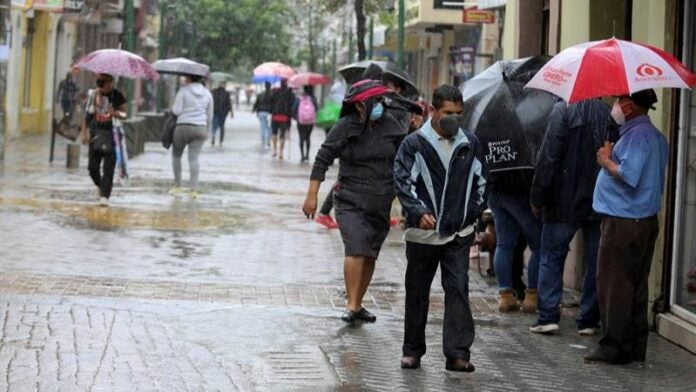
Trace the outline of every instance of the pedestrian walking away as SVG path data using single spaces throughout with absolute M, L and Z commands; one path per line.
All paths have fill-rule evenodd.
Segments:
M 225 87 L 225 83 L 221 83 L 212 93 L 214 105 L 214 112 L 212 121 L 211 144 L 215 146 L 215 138 L 218 128 L 220 132 L 219 145 L 222 146 L 224 140 L 225 124 L 228 114 L 232 119 L 234 116 L 230 96 Z
M 531 202 L 535 211 L 543 220 L 541 239 L 541 257 L 539 273 L 538 320 L 529 330 L 538 333 L 552 333 L 557 331 L 560 320 L 560 306 L 563 289 L 563 270 L 570 243 L 578 229 L 583 231 L 585 273 L 579 314 L 575 322 L 579 335 L 593 335 L 599 331 L 599 311 L 596 295 L 596 260 L 599 241 L 600 217 L 592 210 L 592 197 L 596 180 L 600 167 L 596 162 L 595 155 L 604 140 L 615 141 L 617 137 L 615 122 L 611 119 L 609 106 L 597 98 L 569 105 L 564 102 L 557 103 L 552 110 L 536 163 Z
M 308 192 L 303 207 L 303 212 L 308 219 L 313 219 L 317 208 L 317 194 L 326 172 L 336 158 L 340 160 L 338 181 L 334 186 L 334 202 L 336 219 L 344 245 L 344 274 L 347 296 L 346 308 L 341 319 L 349 324 L 357 321 L 374 322 L 377 318 L 362 306 L 362 301 L 373 275 L 376 260 L 389 230 L 389 218 L 392 202 L 395 196 L 394 185 L 394 159 L 399 145 L 405 135 L 405 131 L 389 112 L 385 111 L 382 100 L 388 90 L 380 81 L 364 80 L 353 84 L 344 100 L 340 118 L 317 153 L 311 175 Z
M 263 148 L 270 147 L 271 135 L 271 128 L 269 124 L 272 108 L 270 99 L 271 97 L 271 84 L 268 82 L 264 82 L 265 90 L 257 95 L 256 100 L 253 106 L 252 111 L 256 113 L 260 123 L 261 141 Z
M 651 122 L 648 112 L 657 101 L 656 93 L 651 89 L 617 97 L 611 112 L 612 116 L 620 126 L 619 131 L 620 136 L 615 145 L 607 141 L 596 153 L 597 163 L 602 167 L 594 189 L 593 208 L 603 215 L 597 265 L 597 292 L 601 317 L 602 333 L 598 348 L 585 357 L 585 361 L 597 361 L 619 364 L 645 361 L 648 336 L 648 281 L 655 244 L 659 232 L 657 215 L 660 210 L 668 156 L 668 146 L 665 137 Z
M 304 86 L 302 95 L 296 102 L 297 104 L 293 111 L 295 117 L 298 125 L 299 139 L 301 155 L 301 162 L 309 161 L 310 145 L 310 139 L 311 133 L 316 122 L 316 116 L 318 109 L 318 105 L 312 86 Z
M 397 154 L 394 171 L 397 194 L 406 214 L 406 229 L 405 233 L 407 266 L 405 279 L 406 299 L 402 368 L 411 369 L 420 367 L 421 358 L 426 352 L 425 331 L 427 320 L 431 284 L 439 264 L 442 272 L 442 286 L 445 292 L 445 304 L 443 330 L 443 349 L 446 359 L 446 370 L 472 372 L 476 369 L 470 361 L 470 348 L 474 339 L 474 324 L 469 301 L 469 252 L 474 239 L 474 225 L 485 201 L 485 180 L 482 151 L 476 136 L 460 127 L 463 109 L 462 96 L 457 88 L 445 85 L 437 88 L 433 93 L 431 119 L 422 128 L 406 137 Z
M 283 78 L 280 88 L 272 91 L 270 98 L 271 106 L 271 121 L 272 137 L 273 157 L 277 156 L 283 160 L 283 154 L 286 134 L 289 130 L 295 101 L 295 97 L 292 91 L 287 85 L 287 81 Z
M 175 184 L 174 188 L 170 192 L 174 194 L 183 192 L 182 183 L 182 174 L 181 159 L 184 150 L 188 145 L 188 156 L 190 177 L 189 181 L 190 195 L 195 199 L 198 195 L 199 161 L 199 155 L 210 130 L 213 118 L 214 106 L 212 95 L 204 85 L 202 76 L 188 75 L 183 77 L 183 86 L 177 93 L 172 109 L 172 113 L 177 116 L 177 124 L 174 134 L 172 146 L 172 162 Z
M 97 88 L 89 91 L 80 138 L 84 144 L 89 144 L 88 167 L 90 177 L 99 190 L 99 204 L 107 207 L 112 191 L 116 162 L 116 151 L 113 119 L 125 119 L 127 115 L 127 100 L 121 92 L 113 88 L 113 76 L 106 74 L 98 74 L 96 81 Z
M 76 84 L 73 80 L 72 73 L 68 72 L 66 75 L 65 79 L 60 82 L 58 88 L 56 95 L 57 100 L 61 105 L 62 110 L 64 118 L 68 118 L 72 115 L 76 100 L 76 95 L 78 91 L 78 88 Z

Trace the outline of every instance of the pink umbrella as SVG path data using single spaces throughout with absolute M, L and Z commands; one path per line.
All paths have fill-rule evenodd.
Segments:
M 254 76 L 277 76 L 282 78 L 287 79 L 295 75 L 295 71 L 290 67 L 284 64 L 277 62 L 265 62 L 256 67 L 253 71 Z
M 292 87 L 299 87 L 305 85 L 309 85 L 313 86 L 330 84 L 331 80 L 328 76 L 322 74 L 310 72 L 303 72 L 305 73 L 300 73 L 293 76 L 288 80 L 288 85 Z
M 530 81 L 526 87 L 544 90 L 559 96 L 570 103 L 596 97 L 625 95 L 646 89 L 663 87 L 688 88 L 696 85 L 696 76 L 676 58 L 662 50 L 651 46 L 612 38 L 607 40 L 588 42 L 567 48 L 548 61 Z
M 127 51 L 119 49 L 103 49 L 89 53 L 77 61 L 73 67 L 84 69 L 97 73 L 106 73 L 115 76 L 120 76 L 132 79 L 143 78 L 154 80 L 159 79 L 159 75 L 153 66 L 141 57 L 137 55 Z

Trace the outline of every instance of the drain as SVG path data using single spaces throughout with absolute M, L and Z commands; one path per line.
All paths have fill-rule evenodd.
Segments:
M 268 383 L 275 387 L 287 386 L 320 387 L 333 387 L 338 385 L 338 381 L 334 371 L 323 351 L 314 346 L 294 346 L 282 351 L 274 351 L 265 353 L 263 356 L 266 362 L 265 370 Z

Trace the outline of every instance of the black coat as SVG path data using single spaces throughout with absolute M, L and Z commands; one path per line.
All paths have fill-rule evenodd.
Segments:
M 551 222 L 577 223 L 587 219 L 599 218 L 592 208 L 594 187 L 600 168 L 596 161 L 596 152 L 605 141 L 615 142 L 618 137 L 617 126 L 611 117 L 609 106 L 598 99 L 591 99 L 569 105 L 565 102 L 556 103 L 550 114 L 546 132 L 537 159 L 531 193 L 531 202 L 534 206 L 543 207 L 543 221 Z

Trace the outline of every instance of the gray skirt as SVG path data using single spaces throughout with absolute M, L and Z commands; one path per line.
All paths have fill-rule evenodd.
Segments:
M 344 245 L 345 256 L 377 258 L 380 252 L 383 243 L 389 231 L 389 223 L 391 207 L 394 195 L 372 195 L 354 192 L 344 189 L 337 185 L 334 189 L 334 203 L 336 219 Z

